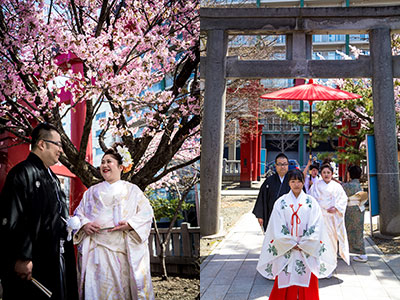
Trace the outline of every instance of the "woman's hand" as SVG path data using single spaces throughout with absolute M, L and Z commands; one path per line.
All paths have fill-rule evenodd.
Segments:
M 82 228 L 87 235 L 91 235 L 100 231 L 100 226 L 95 222 L 91 222 L 86 224 Z
M 121 221 L 120 220 L 119 225 L 116 226 L 112 229 L 108 230 L 108 232 L 118 231 L 131 230 L 133 229 L 128 223 L 127 221 Z
M 292 248 L 295 250 L 302 251 L 301 248 L 298 247 L 298 245 L 296 245 Z
M 328 214 L 329 213 L 333 213 L 332 214 L 336 212 L 336 208 L 333 206 L 327 209 Z

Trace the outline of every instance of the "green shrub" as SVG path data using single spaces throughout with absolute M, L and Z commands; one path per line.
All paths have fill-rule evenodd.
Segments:
M 174 216 L 176 210 L 179 204 L 179 198 L 166 199 L 157 195 L 155 191 L 151 191 L 148 193 L 148 197 L 153 208 L 155 218 L 158 222 L 162 218 L 169 218 L 171 221 Z M 190 203 L 183 202 L 180 210 L 178 214 L 178 220 L 183 218 L 182 211 L 188 210 L 194 205 Z

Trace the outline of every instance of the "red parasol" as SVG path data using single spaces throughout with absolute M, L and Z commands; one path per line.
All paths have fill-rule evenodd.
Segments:
M 312 79 L 310 79 L 308 84 L 300 85 L 284 89 L 270 93 L 262 95 L 261 98 L 265 99 L 276 100 L 305 100 L 309 102 L 310 106 L 310 130 L 309 134 L 310 142 L 310 160 L 311 158 L 311 150 L 312 128 L 312 102 L 315 101 L 342 100 L 347 100 L 361 98 L 362 96 L 352 93 L 340 90 L 317 84 L 314 84 Z

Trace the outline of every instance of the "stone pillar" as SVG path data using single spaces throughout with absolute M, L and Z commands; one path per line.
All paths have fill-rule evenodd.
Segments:
M 312 59 L 312 35 L 306 33 L 302 31 L 298 31 L 291 34 L 286 34 L 286 60 L 292 60 L 303 61 L 304 64 L 306 59 Z
M 400 235 L 400 203 L 399 180 L 399 169 L 397 159 L 396 123 L 394 99 L 393 80 L 392 61 L 390 28 L 378 28 L 370 31 L 370 46 L 372 66 L 372 82 L 373 94 L 374 122 L 376 145 L 378 181 L 378 189 L 380 218 L 380 230 L 383 235 Z
M 226 68 L 226 55 L 228 42 L 227 33 L 222 30 L 209 30 L 207 37 L 207 52 L 205 76 L 205 87 L 204 110 L 202 137 L 201 162 L 201 178 L 200 193 L 201 197 L 200 218 L 201 235 L 206 236 L 218 233 L 219 225 L 219 219 L 222 176 L 223 147 L 225 112 L 225 102 L 226 82 L 225 78 Z
M 311 35 L 301 31 L 286 35 L 287 40 L 286 47 L 286 58 L 289 60 L 296 60 L 298 65 L 298 69 L 304 68 L 307 64 L 307 60 L 312 59 L 312 35 Z M 300 126 L 299 138 L 298 155 L 300 166 L 307 163 L 308 159 L 304 160 L 305 155 L 306 145 L 304 142 L 304 127 Z M 297 78 L 293 81 L 295 86 L 305 84 L 305 78 Z M 304 108 L 304 102 L 300 100 L 300 112 L 303 112 Z
M 293 40 L 292 43 L 292 59 L 295 60 L 304 60 L 306 56 L 305 54 L 307 50 L 306 49 L 306 34 L 303 32 L 294 32 L 292 35 Z

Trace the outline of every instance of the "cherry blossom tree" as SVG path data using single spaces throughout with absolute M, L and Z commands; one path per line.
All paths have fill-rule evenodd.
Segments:
M 112 113 L 101 122 L 103 130 L 99 137 L 99 143 L 104 150 L 110 146 L 104 143 L 104 136 L 108 132 L 119 137 L 128 148 L 133 160 L 133 168 L 123 177 L 143 188 L 184 167 L 190 165 L 199 159 L 200 103 L 198 79 L 199 53 L 199 5 L 197 0 L 130 0 L 97 1 L 89 0 L 30 0 L 12 1 L 0 0 L 0 132 L 6 131 L 14 135 L 13 145 L 30 141 L 29 136 L 34 124 L 45 121 L 54 124 L 61 133 L 64 155 L 59 159 L 65 166 L 79 177 L 87 187 L 101 179 L 98 170 L 84 159 L 94 117 L 102 104 L 110 105 Z M 69 133 L 62 128 L 62 121 L 69 111 L 81 109 L 83 102 L 86 110 L 83 132 L 79 148 L 72 144 Z M 172 83 L 164 89 L 154 88 L 168 82 Z M 63 93 L 68 95 L 69 103 L 63 101 Z M 74 69 L 74 64 L 80 64 L 81 70 Z

